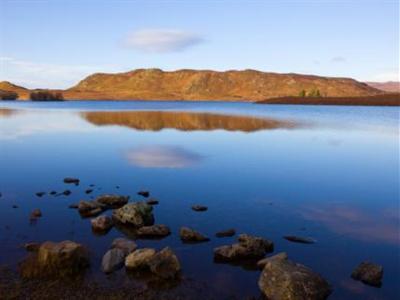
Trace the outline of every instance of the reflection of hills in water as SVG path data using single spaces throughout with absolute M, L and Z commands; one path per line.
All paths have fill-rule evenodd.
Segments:
M 0 108 L 0 118 L 4 117 L 8 117 L 16 114 L 17 112 L 17 111 L 12 109 L 8 109 Z
M 229 131 L 241 131 L 248 132 L 267 129 L 288 128 L 292 128 L 296 125 L 291 122 L 283 121 L 272 119 L 258 118 L 246 116 L 238 116 L 208 113 L 182 112 L 154 111 L 130 111 L 128 112 L 85 112 L 81 114 L 86 120 L 95 125 L 117 125 L 124 126 L 140 130 L 147 130 L 156 131 L 167 128 L 185 131 L 202 130 L 214 130 L 221 129 Z

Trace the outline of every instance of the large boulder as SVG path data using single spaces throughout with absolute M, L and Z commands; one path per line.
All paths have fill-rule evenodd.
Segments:
M 245 234 L 241 234 L 238 238 L 238 243 L 230 245 L 221 246 L 214 249 L 214 259 L 218 261 L 234 262 L 239 260 L 255 258 L 260 258 L 264 257 L 266 253 L 273 251 L 274 247 L 273 242 L 268 240 L 261 237 L 252 236 Z
M 83 200 L 79 202 L 78 206 L 78 210 L 81 216 L 84 217 L 94 217 L 100 214 L 104 211 L 105 207 L 105 206 L 95 201 L 87 201 Z
M 102 271 L 105 273 L 110 273 L 123 267 L 126 255 L 124 251 L 118 248 L 115 248 L 108 250 L 102 259 Z
M 181 227 L 180 232 L 180 237 L 183 242 L 189 242 L 187 243 L 194 242 L 204 242 L 209 241 L 209 238 L 202 234 L 190 228 L 186 227 Z
M 161 279 L 172 279 L 177 277 L 181 269 L 181 267 L 178 259 L 172 250 L 168 246 L 157 253 L 154 249 L 149 248 L 139 249 L 130 254 L 126 257 L 125 264 L 126 268 L 130 270 L 139 271 L 149 271 L 153 275 Z
M 80 244 L 70 241 L 64 241 L 57 243 L 48 241 L 41 244 L 36 255 L 30 257 L 21 264 L 21 275 L 28 278 L 37 277 L 58 276 L 62 277 L 67 276 L 74 276 L 82 271 L 89 266 L 89 259 L 87 250 Z
M 286 255 L 277 255 L 270 258 L 266 259 L 265 265 L 258 282 L 259 287 L 262 292 L 268 299 L 275 300 L 301 300 L 305 299 L 310 300 L 318 300 L 326 299 L 332 291 L 329 283 L 318 274 L 314 272 L 309 268 L 303 265 L 288 260 Z
M 149 205 L 143 202 L 138 202 L 136 203 L 129 203 L 120 208 L 113 211 L 113 219 L 122 224 L 127 225 L 133 226 L 138 228 L 140 227 L 153 225 L 154 221 L 154 217 L 152 212 L 153 208 Z
M 149 226 L 145 226 L 141 227 L 136 230 L 136 236 L 140 238 L 162 238 L 167 236 L 171 234 L 169 227 L 165 225 L 161 224 L 157 224 L 155 225 Z
M 354 269 L 351 275 L 352 279 L 359 280 L 366 284 L 373 286 L 380 287 L 382 283 L 381 281 L 383 276 L 383 267 L 380 265 L 369 262 L 362 262 Z

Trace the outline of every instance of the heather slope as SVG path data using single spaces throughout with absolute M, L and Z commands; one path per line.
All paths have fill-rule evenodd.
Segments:
M 79 84 L 64 92 L 67 99 L 132 99 L 155 100 L 217 100 L 240 101 L 257 101 L 273 97 L 298 95 L 302 90 L 310 91 L 317 88 L 323 96 L 362 96 L 379 94 L 380 91 L 356 80 L 345 78 L 332 78 L 307 75 L 268 73 L 252 70 L 219 72 L 204 70 L 199 71 L 193 70 L 182 70 L 167 72 L 157 69 L 139 69 L 130 72 L 114 74 L 94 74 L 84 79 Z

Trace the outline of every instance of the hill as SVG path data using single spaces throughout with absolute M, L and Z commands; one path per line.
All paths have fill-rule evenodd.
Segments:
M 400 93 L 400 82 L 393 81 L 389 81 L 387 82 L 366 82 L 366 84 L 377 89 L 387 92 L 391 92 Z
M 221 72 L 206 70 L 180 70 L 167 72 L 159 69 L 139 69 L 130 72 L 113 74 L 97 73 L 89 76 L 81 81 L 77 85 L 66 90 L 61 91 L 65 99 L 74 100 L 133 100 L 137 99 L 144 100 L 208 100 L 239 101 L 259 101 L 271 98 L 286 96 L 296 96 L 303 91 L 307 93 L 317 91 L 321 96 L 340 97 L 352 97 L 377 95 L 383 92 L 351 78 L 338 78 L 296 74 L 267 73 L 254 70 L 232 71 Z M 27 99 L 30 90 L 5 82 L 0 82 L 0 89 L 15 91 L 20 95 L 20 99 Z

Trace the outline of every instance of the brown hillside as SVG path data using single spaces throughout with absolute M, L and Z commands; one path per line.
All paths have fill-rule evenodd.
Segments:
M 30 91 L 31 90 L 29 90 L 25 88 L 11 83 L 7 81 L 0 81 L 0 90 L 8 91 L 12 91 L 17 93 L 19 97 L 17 98 L 20 99 L 28 99 Z
M 370 86 L 383 91 L 390 92 L 400 93 L 400 82 L 390 81 L 388 82 L 366 82 L 366 84 L 368 84 Z
M 200 71 L 192 70 L 182 70 L 167 72 L 157 69 L 139 69 L 127 73 L 109 74 L 94 74 L 81 81 L 78 85 L 64 92 L 65 99 L 122 99 L 165 100 L 218 100 L 241 101 L 257 101 L 274 97 L 298 95 L 301 90 L 309 91 L 317 88 L 323 96 L 362 96 L 379 94 L 381 91 L 352 79 L 342 78 L 331 78 L 307 75 L 267 73 L 253 70 L 219 72 L 204 70 Z

